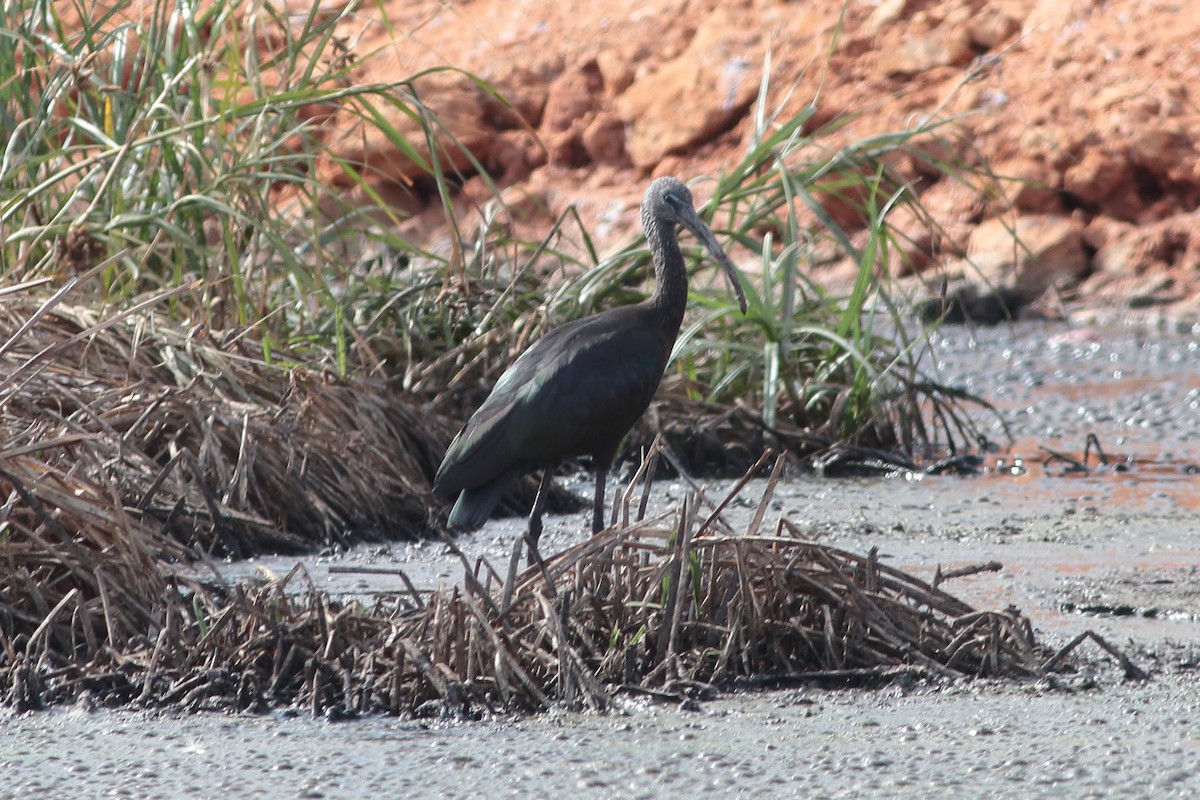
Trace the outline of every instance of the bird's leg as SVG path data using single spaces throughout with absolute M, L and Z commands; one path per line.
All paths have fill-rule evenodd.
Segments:
M 529 549 L 528 562 L 530 566 L 541 560 L 537 545 L 542 532 L 542 513 L 551 478 L 551 471 L 548 467 L 543 472 L 540 484 L 533 504 L 525 537 Z
M 598 460 L 596 464 L 595 492 L 593 510 L 592 532 L 594 536 L 604 529 L 605 489 L 607 476 L 611 463 Z

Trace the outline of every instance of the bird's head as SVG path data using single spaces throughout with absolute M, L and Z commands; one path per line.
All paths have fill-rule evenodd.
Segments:
M 644 229 L 648 230 L 657 222 L 665 222 L 673 225 L 681 225 L 699 238 L 722 267 L 736 294 L 742 314 L 746 313 L 747 303 L 735 268 L 707 225 L 700 217 L 694 208 L 692 195 L 688 187 L 679 179 L 672 177 L 659 177 L 652 182 L 644 195 L 641 208 Z

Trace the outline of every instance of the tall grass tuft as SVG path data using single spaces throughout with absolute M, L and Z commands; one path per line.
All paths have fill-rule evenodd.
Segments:
M 747 281 L 749 309 L 744 317 L 722 292 L 694 291 L 694 301 L 703 312 L 681 333 L 676 348 L 678 369 L 698 398 L 726 404 L 749 399 L 769 432 L 787 428 L 817 435 L 815 441 L 839 442 L 898 451 L 917 459 L 982 445 L 982 436 L 962 407 L 964 403 L 987 403 L 930 379 L 924 372 L 928 333 L 914 325 L 890 294 L 892 268 L 905 257 L 901 236 L 893 223 L 895 212 L 903 207 L 913 219 L 929 219 L 911 185 L 889 165 L 902 155 L 930 163 L 943 148 L 940 136 L 945 120 L 926 121 L 911 129 L 868 137 L 831 149 L 823 143 L 838 131 L 839 121 L 810 130 L 815 105 L 787 117 L 759 113 L 755 133 L 741 162 L 713 182 L 708 213 L 733 248 L 749 249 L 757 255 L 758 279 Z M 837 295 L 813 281 L 823 263 L 840 255 L 858 265 L 854 282 Z M 860 227 L 850 231 L 827 210 L 829 201 L 851 206 Z M 761 110 L 769 99 L 765 80 L 758 101 Z M 968 169 L 943 162 L 945 170 Z M 802 222 L 804 214 L 817 225 Z
M 755 131 L 741 161 L 706 185 L 712 196 L 704 213 L 734 257 L 755 253 L 758 273 L 745 282 L 750 309 L 743 317 L 697 248 L 686 249 L 691 260 L 693 312 L 677 341 L 672 369 L 693 400 L 729 405 L 742 402 L 760 410 L 759 421 L 768 434 L 801 433 L 784 438 L 807 447 L 844 443 L 899 452 L 916 460 L 988 445 L 964 407 L 987 402 L 935 381 L 924 372 L 928 335 L 911 321 L 890 294 L 890 272 L 907 257 L 909 243 L 893 222 L 898 211 L 936 227 L 910 183 L 891 165 L 906 159 L 977 187 L 988 185 L 971 167 L 946 160 L 945 118 L 931 118 L 905 130 L 874 135 L 837 146 L 828 144 L 843 133 L 844 119 L 814 128 L 815 102 L 792 114 L 769 110 L 769 85 L 764 77 L 758 100 Z M 469 264 L 473 290 L 462 295 L 458 329 L 445 328 L 438 346 L 449 347 L 423 366 L 421 385 L 455 386 L 497 371 L 548 327 L 616 303 L 635 302 L 649 294 L 650 254 L 642 237 L 599 260 L 590 246 L 584 259 L 549 245 L 563 240 L 567 211 L 541 244 L 525 243 L 519 267 L 499 272 L 480 259 Z M 857 264 L 857 276 L 846 293 L 835 294 L 816 282 L 822 265 L 840 256 Z M 580 276 L 550 287 L 527 280 L 530 267 L 541 256 Z
M 398 217 L 376 194 L 376 203 L 343 204 L 318 175 L 321 168 L 371 197 L 361 166 L 336 160 L 324 144 L 321 128 L 335 112 L 355 118 L 379 132 L 445 192 L 436 124 L 409 79 L 386 84 L 355 84 L 351 55 L 334 32 L 353 4 L 331 12 L 315 2 L 307 15 L 291 16 L 273 6 L 221 0 L 200 5 L 186 0 L 155 0 L 140 13 L 126 6 L 78 0 L 72 4 L 41 2 L 5 4 L 0 14 L 0 126 L 6 133 L 0 168 L 0 269 L 7 282 L 88 274 L 96 305 L 121 308 L 142 294 L 200 278 L 198 291 L 173 298 L 171 312 L 180 322 L 220 329 L 253 327 L 270 354 L 280 344 L 347 372 L 368 362 L 349 364 L 357 320 L 370 315 L 358 307 L 370 291 L 409 279 L 402 269 L 359 275 L 363 252 L 401 252 L 400 267 L 419 249 L 376 221 Z M 380 111 L 391 108 L 416 121 L 428 141 L 409 142 Z M 108 265 L 93 277 L 88 271 L 101 262 Z

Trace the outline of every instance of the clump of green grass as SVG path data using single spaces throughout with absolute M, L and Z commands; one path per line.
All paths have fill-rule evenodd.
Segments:
M 122 5 L 78 1 L 64 19 L 64 6 L 43 2 L 5 5 L 0 16 L 0 126 L 6 133 L 0 168 L 0 269 L 8 282 L 89 274 L 97 305 L 118 309 L 142 294 L 200 279 L 197 291 L 173 297 L 170 313 L 176 320 L 220 329 L 252 327 L 270 353 L 281 345 L 346 373 L 367 363 L 351 363 L 355 322 L 385 303 L 388 290 L 411 280 L 405 265 L 425 253 L 376 220 L 398 216 L 383 201 L 341 205 L 317 176 L 321 164 L 372 197 L 362 166 L 338 160 L 323 144 L 320 126 L 334 110 L 373 127 L 429 178 L 434 192 L 448 197 L 450 185 L 440 167 L 442 133 L 414 87 L 419 75 L 389 84 L 356 85 L 350 56 L 335 31 L 353 4 L 331 13 L 317 4 L 299 20 L 268 4 L 251 10 L 232 0 L 204 4 L 158 0 L 139 18 L 125 19 Z M 394 109 L 415 122 L 425 141 L 410 141 L 382 111 Z M 356 273 L 363 252 L 402 254 L 369 273 Z M 107 265 L 94 277 L 88 271 L 102 262 Z M 470 75 L 483 92 L 496 93 Z
M 286 21 L 268 6 L 252 15 L 230 0 L 203 7 L 161 0 L 134 23 L 82 1 L 73 9 L 84 22 L 69 27 L 50 4 L 6 5 L 0 39 L 0 124 L 10 133 L 0 163 L 0 268 L 10 283 L 46 276 L 94 275 L 96 304 L 116 312 L 151 294 L 194 283 L 197 288 L 166 293 L 167 314 L 180 325 L 240 330 L 262 342 L 262 358 L 332 368 L 335 373 L 400 375 L 403 388 L 427 398 L 465 388 L 465 406 L 529 343 L 555 324 L 648 294 L 649 253 L 640 239 L 601 259 L 579 215 L 569 208 L 539 241 L 513 237 L 510 211 L 498 199 L 478 209 L 482 223 L 471 237 L 459 229 L 454 187 L 463 179 L 441 156 L 451 148 L 463 149 L 422 102 L 415 77 L 387 85 L 355 85 L 351 59 L 335 33 L 343 10 Z M 825 143 L 838 126 L 809 130 L 815 105 L 793 115 L 770 114 L 764 79 L 753 138 L 741 163 L 711 183 L 710 218 L 735 256 L 750 249 L 761 261 L 760 278 L 749 282 L 750 313 L 740 317 L 719 282 L 693 281 L 695 313 L 678 341 L 676 366 L 694 398 L 756 406 L 766 430 L 789 424 L 837 440 L 917 451 L 968 440 L 973 432 L 956 409 L 963 397 L 926 379 L 918 369 L 925 336 L 908 329 L 879 277 L 899 249 L 890 214 L 903 205 L 921 213 L 913 192 L 885 163 L 900 151 L 935 163 L 921 145 L 936 140 L 939 121 L 830 149 Z M 426 197 L 442 207 L 454 241 L 449 254 L 432 253 L 394 233 L 399 216 L 374 194 L 359 165 L 337 161 L 320 139 L 321 116 L 335 108 L 371 127 L 427 174 Z M 859 278 L 848 296 L 833 297 L 807 277 L 830 244 L 859 263 Z M 334 207 L 317 176 L 322 162 L 378 202 Z M 859 208 L 863 231 L 846 231 L 817 198 L 832 196 Z M 384 108 L 399 109 L 421 132 L 416 142 L 390 122 Z M 820 220 L 816 230 L 802 226 L 799 208 Z M 492 86 L 464 76 L 502 103 Z M 693 271 L 711 268 L 694 252 Z M 491 179 L 473 159 L 468 171 Z
M 711 182 L 711 199 L 705 212 L 731 254 L 755 253 L 761 266 L 747 286 L 750 309 L 743 317 L 701 251 L 683 241 L 691 263 L 693 312 L 676 345 L 674 367 L 693 399 L 727 406 L 741 401 L 760 410 L 759 421 L 769 434 L 786 430 L 806 432 L 805 447 L 845 443 L 900 452 L 914 460 L 986 445 L 964 405 L 986 403 L 925 375 L 926 330 L 914 326 L 889 291 L 889 272 L 908 250 L 893 221 L 897 209 L 935 226 L 910 185 L 888 165 L 900 155 L 938 167 L 954 178 L 985 186 L 969 166 L 942 161 L 944 120 L 929 120 L 909 130 L 877 135 L 832 149 L 824 143 L 838 132 L 839 122 L 809 131 L 815 105 L 789 117 L 759 115 L 757 135 L 739 165 Z M 392 329 L 407 331 L 408 388 L 422 393 L 466 386 L 472 402 L 522 350 L 550 327 L 619 303 L 636 302 L 649 294 L 650 254 L 642 237 L 600 259 L 582 222 L 570 207 L 539 242 L 516 242 L 506 236 L 503 212 L 487 213 L 450 294 L 456 301 L 447 309 L 445 272 L 440 265 L 426 262 L 423 280 L 388 310 Z M 846 294 L 833 294 L 812 279 L 831 251 L 850 257 L 858 266 L 857 279 Z M 855 206 L 862 228 L 849 231 L 826 211 L 819 195 Z M 802 208 L 821 221 L 815 228 L 801 224 Z M 534 268 L 559 280 L 534 279 Z M 759 107 L 768 101 L 765 83 Z
M 985 443 L 963 405 L 987 403 L 926 376 L 922 362 L 929 344 L 927 330 L 915 327 L 891 295 L 889 274 L 906 256 L 893 214 L 901 208 L 934 226 L 909 182 L 889 165 L 900 155 L 939 166 L 957 180 L 971 168 L 938 160 L 944 120 L 933 119 L 907 130 L 876 135 L 831 149 L 822 142 L 837 131 L 839 121 L 810 131 L 815 104 L 785 118 L 764 113 L 769 97 L 764 78 L 755 133 L 742 161 L 713 183 L 708 213 L 734 246 L 754 251 L 760 261 L 758 280 L 746 281 L 749 307 L 744 317 L 724 294 L 696 291 L 693 299 L 704 312 L 680 334 L 675 351 L 678 367 L 697 398 L 728 404 L 749 399 L 768 432 L 785 427 L 817 435 L 815 441 L 847 443 L 902 452 L 908 458 L 923 458 Z M 849 258 L 858 266 L 855 280 L 846 294 L 833 294 L 812 279 L 830 252 Z M 862 229 L 849 231 L 830 214 L 818 196 L 831 197 L 854 208 Z M 800 214 L 802 208 L 821 222 L 817 227 L 804 227 Z

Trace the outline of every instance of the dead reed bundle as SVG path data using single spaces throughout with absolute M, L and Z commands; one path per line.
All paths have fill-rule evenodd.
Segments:
M 693 494 L 670 526 L 659 520 L 628 522 L 636 488 L 624 496 L 624 522 L 518 576 L 519 546 L 504 577 L 484 561 L 466 562 L 463 584 L 422 595 L 410 585 L 391 602 L 370 608 L 335 602 L 314 588 L 301 568 L 264 587 L 217 588 L 181 581 L 164 599 L 159 624 L 123 661 L 127 672 L 106 671 L 102 681 L 85 670 L 62 670 L 46 696 L 65 696 L 82 683 L 110 699 L 204 707 L 264 708 L 285 703 L 328 713 L 461 714 L 540 710 L 555 706 L 608 709 L 619 691 L 666 693 L 676 698 L 712 687 L 807 681 L 862 684 L 890 680 L 899 672 L 931 676 L 1030 676 L 1063 659 L 1061 653 L 1050 658 L 1034 641 L 1029 622 L 1016 610 L 978 611 L 927 582 L 880 563 L 874 552 L 864 556 L 803 539 L 786 519 L 769 535 L 758 532 L 783 463 L 780 459 L 747 532 L 734 532 L 721 514 L 746 483 L 701 516 L 702 491 Z
M 328 714 L 369 713 L 463 715 L 543 710 L 555 706 L 606 710 L 620 691 L 682 697 L 711 688 L 803 682 L 857 684 L 885 682 L 900 673 L 929 676 L 1031 676 L 1056 661 L 1035 644 L 1029 623 L 1017 610 L 977 611 L 936 587 L 865 556 L 802 539 L 786 520 L 772 534 L 735 534 L 723 529 L 718 513 L 701 522 L 689 502 L 673 526 L 650 521 L 612 528 L 533 569 L 504 579 L 485 562 L 467 565 L 465 583 L 424 595 L 411 588 L 373 607 L 335 601 L 312 586 L 302 568 L 265 586 L 216 587 L 191 580 L 159 580 L 151 589 L 161 592 L 135 635 L 106 638 L 113 646 L 95 649 L 89 662 L 35 657 L 37 635 L 27 640 L 24 653 L 9 643 L 6 667 L 0 659 L 0 689 L 20 707 L 35 707 L 89 692 L 102 702 L 261 710 L 283 704 Z M 50 624 L 62 611 L 54 608 L 40 626 L 47 632 L 63 627 Z M 95 627 L 103 625 L 98 605 L 91 612 Z M 79 601 L 61 601 L 78 617 Z
M 604 710 L 611 704 L 615 691 L 686 693 L 711 687 L 803 681 L 862 683 L 890 679 L 899 670 L 931 676 L 1028 676 L 1041 674 L 1046 653 L 1035 643 L 1029 621 L 1016 610 L 978 611 L 933 585 L 878 562 L 875 552 L 862 556 L 801 538 L 792 524 L 782 520 L 774 534 L 733 533 L 715 512 L 701 523 L 691 501 L 673 526 L 642 522 L 608 530 L 517 577 L 504 581 L 484 563 L 472 566 L 462 587 L 433 594 L 427 603 L 398 622 L 383 650 L 371 655 L 377 671 L 370 688 L 370 707 L 416 710 L 427 708 L 541 709 L 555 704 Z
M 331 381 L 319 373 L 264 365 L 262 349 L 249 340 L 179 332 L 147 315 L 127 315 L 100 324 L 86 310 L 58 305 L 40 310 L 26 301 L 0 304 L 0 328 L 12 334 L 0 355 L 0 367 L 7 376 L 0 384 L 1 462 L 11 453 L 32 452 L 49 468 L 60 467 L 77 477 L 116 487 L 116 496 L 103 501 L 110 508 L 116 499 L 133 514 L 156 518 L 170 535 L 195 550 L 240 556 L 266 551 L 293 551 L 345 540 L 412 537 L 428 530 L 434 506 L 428 484 L 454 423 L 424 409 L 381 380 Z
M 179 558 L 182 547 L 122 507 L 114 485 L 89 482 L 65 469 L 47 465 L 27 453 L 8 451 L 0 459 L 0 479 L 11 487 L 0 528 L 0 696 L 21 709 L 42 704 L 45 680 L 67 668 L 139 647 L 147 631 L 158 626 L 168 585 L 158 566 L 164 558 Z M 73 449 L 79 442 L 63 439 L 46 446 Z M 91 457 L 86 450 L 79 451 L 81 463 Z
M 61 305 L 64 290 L 37 306 L 14 290 L 0 298 L 0 462 L 0 484 L 6 497 L 0 520 L 0 683 L 17 705 L 34 702 L 44 693 L 30 682 L 63 669 L 94 674 L 159 632 L 173 592 L 162 572 L 162 562 L 181 561 L 211 553 L 244 554 L 268 550 L 294 550 L 351 538 L 415 535 L 426 530 L 432 503 L 427 479 L 452 431 L 448 423 L 403 401 L 381 381 L 327 382 L 318 374 L 268 367 L 248 341 L 182 334 L 137 308 L 99 323 L 87 310 Z

